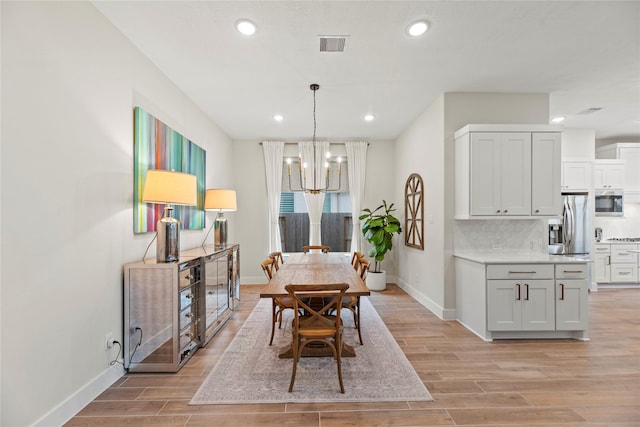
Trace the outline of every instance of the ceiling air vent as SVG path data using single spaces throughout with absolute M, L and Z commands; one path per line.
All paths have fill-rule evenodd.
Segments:
M 319 36 L 320 44 L 320 52 L 344 52 L 345 47 L 349 39 L 349 36 Z
M 591 107 L 576 114 L 581 115 L 586 115 L 594 113 L 599 111 L 602 110 L 602 107 Z

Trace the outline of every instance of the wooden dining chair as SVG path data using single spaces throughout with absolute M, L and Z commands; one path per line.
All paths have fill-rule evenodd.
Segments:
M 359 339 L 361 345 L 363 345 L 363 340 L 361 334 L 360 311 L 360 296 L 345 296 L 342 301 L 341 307 L 349 310 L 352 312 L 354 320 L 354 326 L 357 330 Z M 357 260 L 357 265 L 356 270 L 361 278 L 365 280 L 368 273 L 369 268 L 370 264 L 368 260 L 363 256 Z
M 275 252 L 271 252 L 268 257 L 274 260 L 274 267 L 276 271 L 278 271 L 280 266 L 284 263 L 282 252 L 278 251 Z
M 290 297 L 274 297 L 272 300 L 272 318 L 271 333 L 269 345 L 272 345 L 275 331 L 275 324 L 278 323 L 278 328 L 281 329 L 283 313 L 286 309 L 293 309 L 293 302 Z M 277 270 L 274 259 L 270 257 L 264 260 L 261 264 L 262 270 L 270 281 Z
M 349 286 L 345 282 L 335 284 L 291 284 L 284 286 L 293 302 L 294 308 L 294 319 L 292 323 L 292 338 L 293 364 L 289 392 L 293 391 L 298 361 L 305 347 L 312 343 L 323 343 L 331 348 L 336 361 L 340 392 L 344 394 L 341 366 L 341 354 L 343 342 L 342 332 L 343 328 L 340 316 L 341 312 L 339 308 Z M 311 305 L 308 301 L 320 299 L 325 303 L 320 309 Z M 335 312 L 332 316 L 325 313 Z
M 303 253 L 308 253 L 312 250 L 319 250 L 323 253 L 329 253 L 330 249 L 330 246 L 322 245 L 306 245 L 308 246 L 303 246 L 302 249 Z
M 362 252 L 356 251 L 355 251 L 352 256 L 351 260 L 351 264 L 354 268 L 354 269 L 358 270 L 358 266 L 360 258 L 364 257 L 364 255 Z

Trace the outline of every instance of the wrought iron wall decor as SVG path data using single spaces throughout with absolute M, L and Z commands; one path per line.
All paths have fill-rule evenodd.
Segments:
M 424 232 L 424 201 L 423 181 L 419 174 L 411 174 L 407 180 L 405 186 L 405 245 L 411 247 L 424 250 L 424 242 L 423 238 Z

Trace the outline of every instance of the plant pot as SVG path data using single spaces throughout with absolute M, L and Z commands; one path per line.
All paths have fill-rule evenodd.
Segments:
M 380 272 L 368 271 L 366 279 L 366 284 L 370 291 L 382 291 L 386 289 L 386 282 L 387 276 L 386 271 L 382 270 Z

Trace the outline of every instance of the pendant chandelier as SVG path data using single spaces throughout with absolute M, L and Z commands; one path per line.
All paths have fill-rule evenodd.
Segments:
M 320 86 L 314 83 L 309 86 L 313 93 L 313 132 L 312 143 L 313 153 L 311 157 L 308 152 L 306 157 L 300 152 L 298 159 L 287 158 L 289 189 L 292 192 L 302 192 L 316 194 L 331 192 L 339 192 L 341 188 L 341 169 L 342 157 L 332 158 L 329 151 L 322 153 L 321 148 L 316 141 L 316 92 Z M 337 183 L 331 185 L 330 181 L 332 168 L 337 170 Z M 298 173 L 297 183 L 292 183 L 292 162 Z

